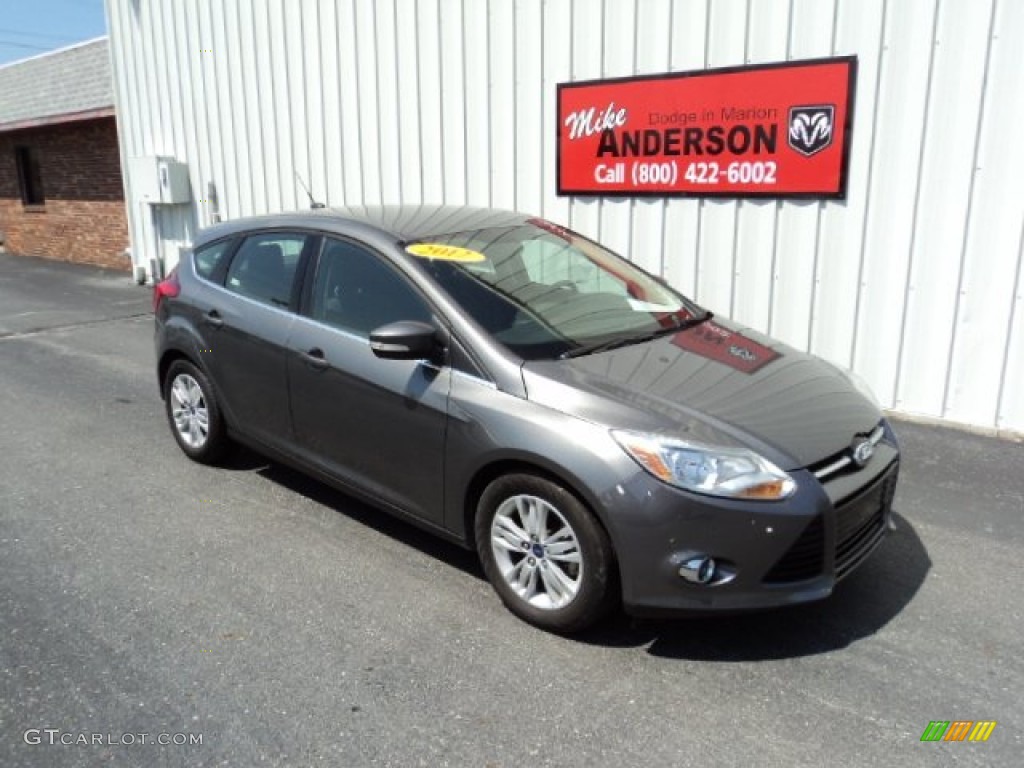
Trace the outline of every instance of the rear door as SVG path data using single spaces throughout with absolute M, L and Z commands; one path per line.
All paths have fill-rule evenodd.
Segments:
M 210 347 L 205 360 L 227 405 L 233 428 L 269 445 L 278 445 L 291 439 L 291 422 L 288 409 L 286 362 L 286 341 L 294 321 L 298 298 L 298 278 L 301 264 L 319 238 L 306 233 L 274 231 L 251 234 L 241 242 L 228 267 L 224 283 L 225 289 L 199 320 L 206 326 Z
M 296 444 L 303 457 L 344 482 L 430 522 L 442 524 L 445 433 L 451 374 L 449 367 L 425 361 L 380 360 L 371 352 L 368 339 L 370 332 L 381 325 L 400 320 L 434 321 L 431 309 L 407 278 L 374 252 L 357 243 L 327 237 L 311 278 L 311 287 L 304 316 L 297 319 L 289 341 L 288 372 Z

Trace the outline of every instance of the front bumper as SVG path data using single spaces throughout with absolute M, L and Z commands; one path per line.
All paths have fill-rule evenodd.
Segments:
M 799 488 L 793 496 L 782 502 L 749 502 L 714 498 L 688 493 L 658 481 L 642 472 L 604 498 L 607 520 L 618 553 L 626 611 L 635 615 L 684 614 L 757 610 L 812 601 L 828 597 L 837 582 L 852 572 L 878 547 L 888 529 L 899 466 L 899 450 L 893 442 L 882 441 L 867 466 L 821 481 L 808 469 L 791 472 Z M 680 564 L 697 554 L 708 555 L 716 560 L 715 576 L 706 584 L 693 583 L 680 576 Z

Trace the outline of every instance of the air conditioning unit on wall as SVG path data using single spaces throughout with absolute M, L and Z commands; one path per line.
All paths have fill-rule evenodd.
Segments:
M 190 202 L 192 198 L 187 165 L 172 158 L 159 156 L 128 158 L 128 169 L 134 201 L 151 204 L 181 204 Z

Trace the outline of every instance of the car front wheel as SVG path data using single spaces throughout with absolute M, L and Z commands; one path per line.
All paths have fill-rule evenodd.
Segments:
M 487 487 L 479 501 L 475 527 L 477 548 L 485 573 L 507 607 L 518 616 L 541 628 L 558 633 L 573 633 L 591 626 L 605 614 L 617 599 L 614 557 L 608 536 L 596 519 L 573 494 L 558 484 L 540 476 L 528 474 L 513 474 L 498 478 Z
M 164 397 L 167 415 L 173 435 L 183 452 L 195 461 L 203 463 L 214 463 L 222 457 L 228 445 L 221 414 L 208 380 L 198 368 L 186 360 L 177 360 L 170 367 L 164 380 Z

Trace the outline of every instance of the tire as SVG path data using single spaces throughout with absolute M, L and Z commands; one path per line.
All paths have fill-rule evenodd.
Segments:
M 191 459 L 199 463 L 214 464 L 224 456 L 229 444 L 222 415 L 213 393 L 213 389 L 204 373 L 187 360 L 176 360 L 169 368 L 164 381 L 164 393 L 165 409 L 172 433 L 181 450 Z
M 560 634 L 575 633 L 592 626 L 615 605 L 619 597 L 614 555 L 609 538 L 594 516 L 575 495 L 551 480 L 532 474 L 509 474 L 494 480 L 485 490 L 478 502 L 474 533 L 480 560 L 487 577 L 507 608 L 524 620 L 540 628 Z

